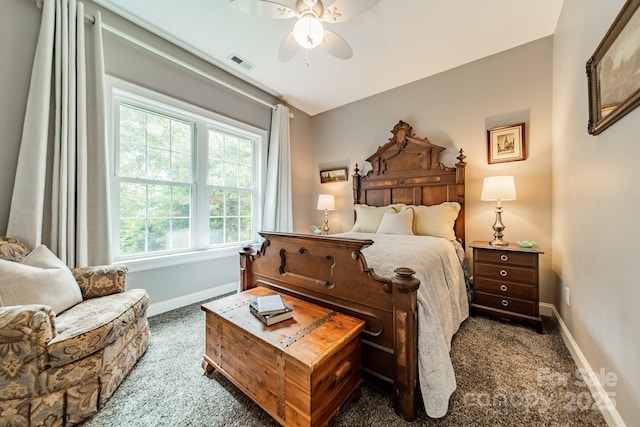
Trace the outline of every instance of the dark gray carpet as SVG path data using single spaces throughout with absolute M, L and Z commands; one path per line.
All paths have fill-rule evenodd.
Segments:
M 389 385 L 365 375 L 362 397 L 341 411 L 333 422 L 337 426 L 606 426 L 605 420 L 595 406 L 586 385 L 580 380 L 577 369 L 552 319 L 545 319 L 543 336 L 530 328 L 478 316 L 467 319 L 454 338 L 451 354 L 459 387 L 451 398 L 448 415 L 440 419 L 429 419 L 422 408 L 415 423 L 408 423 L 397 417 L 391 406 L 391 389 Z M 150 318 L 152 338 L 149 349 L 102 410 L 91 419 L 84 423 L 84 427 L 123 426 L 273 426 L 279 425 L 227 380 L 216 372 L 211 379 L 204 375 L 201 366 L 205 337 L 204 315 L 198 303 Z

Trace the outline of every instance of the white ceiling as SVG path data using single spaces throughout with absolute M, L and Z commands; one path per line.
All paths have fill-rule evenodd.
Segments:
M 326 28 L 342 36 L 353 47 L 353 57 L 348 60 L 338 59 L 318 48 L 309 51 L 310 67 L 304 64 L 305 52 L 302 48 L 288 63 L 280 63 L 276 57 L 283 38 L 291 32 L 296 19 L 278 20 L 244 14 L 229 6 L 228 0 L 96 0 L 93 1 L 280 98 L 311 116 L 523 44 L 553 34 L 564 0 L 382 0 L 370 10 L 343 23 L 325 24 Z M 229 60 L 232 55 L 239 56 L 256 67 L 249 71 Z M 292 0 L 282 0 L 281 3 L 292 5 Z

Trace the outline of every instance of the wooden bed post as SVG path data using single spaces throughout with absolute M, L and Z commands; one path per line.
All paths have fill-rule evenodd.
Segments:
M 394 345 L 394 368 L 395 376 L 393 384 L 393 399 L 395 412 L 407 421 L 414 421 L 417 415 L 418 395 L 418 334 L 417 291 L 420 285 L 420 280 L 414 277 L 415 271 L 409 268 L 403 267 L 393 270 L 396 274 L 392 281 L 393 285 L 392 298 L 393 303 Z
M 248 269 L 251 265 L 251 262 L 249 262 L 249 258 L 252 258 L 255 252 L 252 246 L 245 246 L 239 254 L 240 256 L 240 291 L 244 291 L 249 289 L 250 287 L 254 287 L 249 280 L 249 273 Z
M 360 170 L 357 163 L 356 163 L 353 176 L 353 196 L 354 204 L 360 204 L 360 178 L 361 180 Z

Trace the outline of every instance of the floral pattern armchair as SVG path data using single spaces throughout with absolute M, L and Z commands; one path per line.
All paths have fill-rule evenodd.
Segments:
M 76 424 L 96 413 L 115 391 L 148 347 L 150 334 L 146 315 L 149 301 L 146 291 L 141 289 L 126 290 L 126 266 L 103 266 L 99 267 L 71 269 L 81 291 L 83 301 L 56 315 L 49 306 L 36 304 L 16 306 L 0 307 L 0 426 L 67 426 Z M 0 259 L 20 263 L 31 250 L 18 240 L 0 237 Z

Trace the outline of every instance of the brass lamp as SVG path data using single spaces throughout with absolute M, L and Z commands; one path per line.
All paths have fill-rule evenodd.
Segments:
M 481 201 L 495 201 L 497 202 L 495 211 L 496 215 L 493 227 L 494 233 L 494 239 L 489 243 L 494 246 L 507 246 L 509 243 L 503 240 L 503 231 L 505 227 L 501 220 L 502 207 L 500 202 L 505 201 L 516 200 L 516 192 L 514 178 L 513 176 L 493 176 L 484 178 L 481 196 Z
M 317 210 L 324 210 L 324 220 L 323 235 L 328 235 L 329 230 L 328 219 L 328 211 L 331 210 L 331 211 L 335 210 L 335 202 L 334 195 L 330 194 L 319 194 L 317 206 Z

